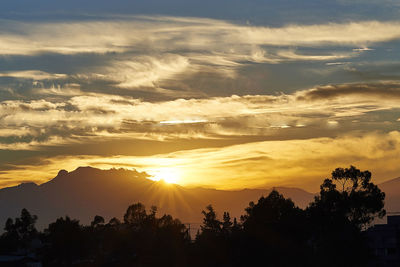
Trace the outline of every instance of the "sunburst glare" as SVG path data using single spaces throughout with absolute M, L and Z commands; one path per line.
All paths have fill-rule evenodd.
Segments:
M 179 171 L 177 169 L 168 167 L 163 167 L 165 168 L 160 168 L 153 171 L 149 171 L 152 176 L 153 177 L 149 178 L 155 181 L 163 181 L 169 184 L 177 184 L 179 183 L 181 178 L 180 175 Z

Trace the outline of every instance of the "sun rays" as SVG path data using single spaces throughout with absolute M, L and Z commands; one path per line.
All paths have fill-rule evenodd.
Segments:
M 170 167 L 161 167 L 163 168 L 155 169 L 155 170 L 151 172 L 152 177 L 149 179 L 156 181 L 162 181 L 168 184 L 179 184 L 179 183 L 181 180 L 181 175 L 178 169 Z

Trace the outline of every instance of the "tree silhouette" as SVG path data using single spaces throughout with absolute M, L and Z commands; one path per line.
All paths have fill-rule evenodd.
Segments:
M 114 217 L 112 218 L 111 218 L 108 224 L 110 226 L 117 226 L 121 224 L 120 220 L 118 218 Z
M 368 171 L 361 171 L 353 166 L 349 168 L 338 168 L 333 171 L 331 179 L 325 179 L 321 187 L 320 195 L 316 197 L 314 201 L 308 209 L 312 213 L 316 213 L 317 217 L 328 220 L 332 222 L 344 224 L 349 224 L 361 230 L 371 222 L 375 216 L 381 218 L 387 213 L 384 209 L 384 201 L 385 195 L 376 185 L 371 182 L 371 173 Z
M 35 224 L 37 220 L 37 215 L 31 215 L 28 210 L 24 208 L 21 210 L 21 214 L 19 218 L 15 218 L 15 222 L 13 219 L 9 218 L 7 220 L 4 228 L 5 232 L 3 236 L 3 241 L 7 244 L 8 250 L 14 250 L 18 248 L 24 249 L 28 248 L 33 239 L 38 236 L 38 232 L 35 227 Z
M 261 197 L 255 205 L 254 201 L 249 203 L 249 207 L 245 209 L 246 213 L 241 218 L 245 235 L 245 240 L 246 246 L 243 248 L 254 265 L 259 261 L 263 260 L 264 257 L 268 257 L 269 261 L 272 266 L 290 266 L 294 264 L 301 266 L 299 263 L 306 262 L 305 255 L 308 253 L 303 249 L 306 245 L 307 231 L 304 211 L 297 207 L 291 199 L 287 199 L 276 190 L 272 190 L 270 194 L 266 197 Z
M 153 206 L 148 212 L 142 203 L 136 203 L 129 206 L 124 216 L 124 223 L 120 223 L 118 219 L 114 218 L 97 234 L 103 235 L 99 242 L 102 244 L 102 251 L 105 256 L 115 261 L 111 265 L 128 266 L 135 265 L 142 266 L 186 266 L 185 259 L 186 261 L 185 251 L 188 246 L 190 239 L 187 233 L 185 225 L 181 223 L 178 219 L 174 219 L 171 215 L 164 215 L 158 219 L 157 215 L 157 208 Z
M 96 215 L 91 223 L 91 227 L 95 228 L 104 224 L 105 221 L 103 217 L 98 215 Z
M 124 216 L 124 223 L 130 225 L 134 226 L 138 226 L 142 225 L 145 221 L 147 217 L 147 215 L 145 207 L 142 203 L 137 203 L 128 207 L 128 208 Z
M 224 212 L 223 216 L 222 227 L 222 232 L 226 235 L 230 234 L 232 232 L 233 222 L 232 224 L 231 218 L 229 212 Z
M 212 206 L 213 205 L 209 205 L 206 207 L 206 211 L 203 210 L 202 213 L 204 215 L 203 222 L 203 226 L 202 224 L 201 229 L 203 232 L 207 232 L 218 233 L 221 231 L 221 227 L 222 223 L 218 220 L 217 221 L 217 216 L 215 211 Z
M 249 203 L 249 207 L 245 209 L 246 214 L 241 217 L 243 224 L 245 230 L 253 231 L 260 231 L 264 229 L 271 229 L 275 231 L 279 231 L 283 233 L 287 233 L 287 226 L 291 226 L 296 219 L 301 215 L 301 209 L 295 206 L 294 202 L 290 199 L 285 199 L 283 195 L 279 194 L 279 192 L 273 189 L 270 194 L 266 197 L 261 197 L 255 205 L 253 201 Z
M 368 171 L 361 171 L 353 166 L 349 168 L 338 168 L 333 171 L 331 179 L 325 179 L 321 186 L 320 195 L 315 197 L 315 199 L 306 210 L 313 228 L 313 236 L 311 240 L 317 254 L 316 257 L 322 261 L 329 256 L 329 251 L 336 251 L 338 255 L 334 260 L 330 262 L 331 266 L 355 266 L 368 260 L 368 251 L 362 231 L 376 216 L 381 217 L 385 216 L 384 203 L 385 194 L 375 185 L 371 181 L 371 173 Z
M 241 229 L 236 220 L 232 223 L 229 212 L 224 212 L 223 214 L 222 223 L 217 217 L 217 215 L 212 205 L 208 205 L 205 210 L 202 211 L 203 216 L 203 223 L 201 226 L 201 232 L 198 232 L 196 236 L 196 241 L 193 248 L 191 259 L 191 266 L 231 266 L 235 265 L 236 256 L 235 253 L 241 245 L 241 241 L 237 234 L 241 231 Z
M 384 201 L 385 194 L 371 182 L 371 172 L 361 171 L 350 165 L 350 168 L 338 168 L 333 171 L 331 178 L 325 179 L 320 187 L 320 193 L 305 210 L 298 208 L 291 199 L 286 198 L 276 190 L 272 190 L 266 197 L 262 196 L 257 202 L 250 202 L 241 218 L 240 223 L 227 212 L 219 219 L 213 206 L 209 205 L 202 211 L 203 223 L 192 243 L 188 231 L 182 222 L 168 214 L 158 217 L 156 206 L 147 211 L 142 202 L 129 205 L 123 217 L 123 222 L 114 217 L 106 225 L 103 217 L 96 215 L 89 226 L 80 225 L 79 221 L 65 217 L 59 218 L 48 226 L 43 233 L 38 233 L 35 227 L 37 217 L 23 208 L 20 217 L 14 219 L 8 218 L 4 228 L 5 232 L 0 236 L 0 253 L 19 253 L 23 248 L 28 254 L 33 238 L 41 237 L 44 245 L 39 254 L 45 266 L 181 266 L 272 266 L 326 266 L 330 267 L 343 266 L 367 266 L 370 255 L 363 231 L 376 216 L 381 217 L 385 214 Z
M 45 262 L 54 264 L 55 263 L 62 265 L 72 265 L 72 262 L 83 257 L 87 253 L 86 245 L 89 241 L 85 236 L 83 231 L 83 227 L 80 225 L 78 220 L 73 220 L 67 216 L 64 218 L 59 218 L 53 223 L 49 224 L 48 228 L 44 231 L 45 240 L 48 245 L 45 249 Z

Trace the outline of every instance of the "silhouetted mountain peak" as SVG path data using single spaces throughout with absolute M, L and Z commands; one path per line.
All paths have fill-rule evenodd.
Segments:
M 68 171 L 67 171 L 63 169 L 59 171 L 57 175 L 57 177 L 60 177 L 68 174 Z
M 154 182 L 147 179 L 150 176 L 144 172 L 139 172 L 134 169 L 130 170 L 121 168 L 119 169 L 111 168 L 113 169 L 104 170 L 87 166 L 79 167 L 72 171 L 60 170 L 56 177 L 41 185 L 42 188 L 57 186 L 61 186 L 74 191 L 79 190 L 79 188 L 90 188 L 91 191 L 95 189 L 107 190 L 109 186 L 114 187 L 117 185 L 130 187 L 139 185 L 145 183 L 149 183 Z

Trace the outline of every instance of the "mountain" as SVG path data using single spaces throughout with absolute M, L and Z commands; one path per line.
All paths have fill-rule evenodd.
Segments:
M 67 215 L 78 219 L 84 224 L 89 224 L 95 215 L 101 215 L 107 220 L 113 217 L 122 218 L 128 206 L 137 202 L 142 202 L 148 209 L 153 205 L 157 206 L 159 215 L 167 213 L 179 218 L 182 222 L 197 225 L 203 221 L 201 211 L 210 203 L 221 217 L 224 211 L 229 211 L 232 217 L 240 218 L 250 201 L 257 201 L 262 195 L 267 196 L 271 190 L 253 189 L 247 189 L 236 191 L 229 191 L 201 188 L 186 188 L 178 185 L 166 184 L 162 182 L 157 182 L 147 179 L 147 174 L 132 170 L 118 169 L 102 170 L 90 167 L 80 167 L 70 173 L 62 169 L 55 178 L 46 183 L 39 185 L 32 183 L 26 183 L 13 187 L 5 188 L 0 190 L 0 227 L 4 227 L 7 217 L 18 217 L 22 208 L 26 208 L 33 214 L 38 215 L 38 228 L 42 229 L 59 217 Z M 299 206 L 304 208 L 313 199 L 314 195 L 298 188 L 291 188 L 277 187 L 276 189 L 286 197 L 290 198 Z
M 400 177 L 385 182 L 378 185 L 381 190 L 386 193 L 385 202 L 385 208 L 387 212 L 398 213 L 400 212 Z

